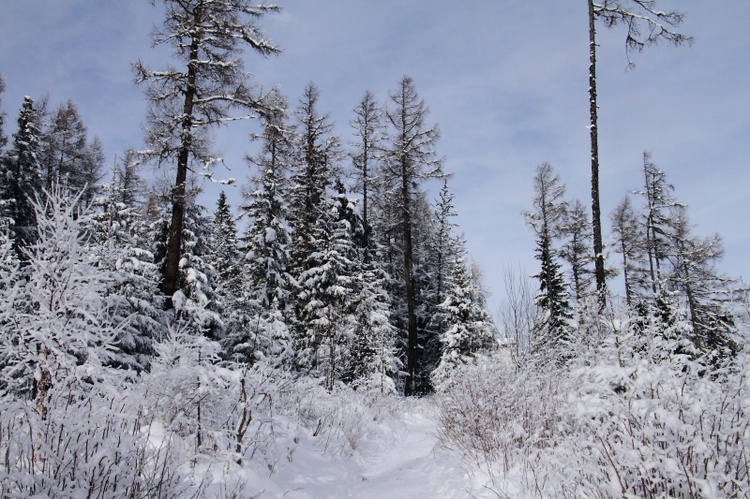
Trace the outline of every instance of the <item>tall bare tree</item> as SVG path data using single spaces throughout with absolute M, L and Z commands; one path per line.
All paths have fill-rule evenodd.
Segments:
M 588 0 L 589 42 L 589 86 L 590 108 L 591 176 L 592 220 L 596 286 L 601 306 L 605 306 L 606 294 L 606 276 L 605 272 L 600 209 L 597 92 L 596 53 L 596 19 L 601 20 L 607 28 L 624 25 L 628 28 L 625 44 L 629 67 L 634 66 L 629 56 L 633 51 L 640 52 L 644 47 L 656 44 L 660 41 L 666 41 L 675 45 L 692 44 L 693 38 L 674 31 L 684 20 L 684 14 L 678 11 L 664 12 L 657 9 L 657 0 L 605 0 L 601 3 L 597 3 L 593 0 Z
M 434 146 L 439 137 L 439 131 L 437 126 L 428 127 L 425 123 L 428 109 L 424 101 L 418 96 L 412 77 L 404 76 L 399 82 L 396 90 L 390 94 L 391 107 L 386 112 L 387 121 L 392 130 L 392 134 L 384 167 L 387 185 L 392 186 L 400 215 L 399 226 L 403 251 L 403 276 L 406 295 L 408 332 L 407 343 L 407 376 L 405 392 L 409 396 L 415 389 L 415 378 L 418 373 L 418 340 L 416 310 L 416 298 L 414 282 L 414 256 L 412 235 L 415 198 L 415 188 L 422 180 L 430 178 L 441 178 L 445 176 L 442 170 L 442 160 L 435 155 Z
M 209 129 L 231 121 L 256 117 L 263 112 L 266 106 L 261 95 L 248 86 L 248 76 L 243 69 L 243 62 L 240 57 L 243 47 L 250 46 L 255 52 L 265 56 L 280 53 L 279 49 L 267 40 L 255 22 L 266 14 L 279 10 L 277 6 L 257 4 L 251 0 L 159 0 L 165 6 L 165 20 L 163 26 L 152 34 L 154 45 L 166 44 L 173 47 L 182 69 L 169 66 L 162 70 L 150 70 L 141 62 L 135 63 L 136 83 L 148 83 L 147 95 L 151 105 L 148 114 L 149 129 L 147 139 L 153 154 L 161 163 L 176 159 L 176 179 L 172 191 L 172 211 L 162 291 L 169 297 L 176 291 L 185 206 L 187 173 L 195 162 L 206 168 L 217 160 L 210 155 Z

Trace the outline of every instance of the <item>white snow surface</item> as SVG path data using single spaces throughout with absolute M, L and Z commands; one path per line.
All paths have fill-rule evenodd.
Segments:
M 366 499 L 370 498 L 391 499 L 498 497 L 467 474 L 457 453 L 441 446 L 438 440 L 434 404 L 429 398 L 415 401 L 403 401 L 404 411 L 400 418 L 382 423 L 376 431 L 361 440 L 353 457 L 327 456 L 315 448 L 310 437 L 301 439 L 289 462 L 266 478 L 257 497 L 281 497 L 293 499 L 346 498 Z

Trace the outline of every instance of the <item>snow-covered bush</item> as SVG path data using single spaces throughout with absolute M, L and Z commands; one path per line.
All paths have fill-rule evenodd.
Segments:
M 597 349 L 568 368 L 547 370 L 537 365 L 516 370 L 496 364 L 494 359 L 462 369 L 440 397 L 440 437 L 445 444 L 462 452 L 471 467 L 483 469 L 501 482 L 522 481 L 529 493 L 547 497 L 742 497 L 750 495 L 750 387 L 747 358 L 740 355 L 732 366 L 720 371 L 709 371 L 705 362 L 695 358 L 684 335 L 686 323 L 681 321 L 665 324 L 656 321 L 630 325 L 615 321 Z
M 191 487 L 189 477 L 180 466 L 179 456 L 172 453 L 170 441 L 152 433 L 153 418 L 149 416 L 138 394 L 122 385 L 119 390 L 93 388 L 87 397 L 74 396 L 68 391 L 54 387 L 49 393 L 42 411 L 36 403 L 5 399 L 0 405 L 0 452 L 4 456 L 0 469 L 0 496 L 5 497 L 180 498 L 189 496 L 196 487 Z

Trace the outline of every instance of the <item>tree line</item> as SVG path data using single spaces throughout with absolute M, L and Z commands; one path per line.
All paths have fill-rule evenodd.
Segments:
M 74 364 L 96 356 L 105 365 L 141 372 L 149 369 L 159 342 L 174 327 L 219 343 L 222 362 L 245 367 L 258 363 L 320 379 L 331 390 L 339 383 L 379 386 L 382 390 L 413 394 L 430 391 L 476 352 L 496 347 L 495 330 L 477 270 L 470 265 L 464 241 L 454 221 L 456 213 L 443 163 L 436 151 L 439 129 L 428 122 L 428 109 L 410 76 L 404 76 L 382 104 L 368 90 L 353 110 L 351 144 L 342 144 L 328 115 L 319 110 L 320 89 L 310 82 L 293 107 L 278 89 L 263 93 L 247 81 L 239 49 L 246 45 L 263 56 L 279 53 L 254 22 L 277 8 L 233 2 L 167 2 L 163 27 L 154 33 L 154 42 L 172 44 L 182 69 L 153 70 L 135 62 L 136 81 L 145 85 L 148 101 L 146 150 L 126 151 L 105 174 L 101 143 L 90 136 L 71 100 L 50 116 L 45 105 L 26 97 L 18 117 L 18 130 L 2 145 L 2 238 L 12 249 L 6 257 L 18 282 L 16 299 L 7 301 L 10 315 L 48 308 L 56 314 L 85 317 L 79 339 L 97 352 L 74 354 Z M 261 124 L 247 161 L 253 172 L 242 205 L 233 210 L 222 192 L 212 213 L 199 203 L 197 177 L 217 161 L 210 148 L 210 128 L 226 122 L 251 118 Z M 53 357 L 72 348 L 41 334 L 25 345 L 27 357 L 19 354 L 18 320 L 8 320 L 3 328 L 7 348 L 3 366 L 26 380 L 14 389 L 40 401 L 54 381 Z M 73 288 L 58 288 L 38 262 L 50 252 L 75 251 L 96 256 L 81 269 L 71 259 L 64 272 L 85 272 L 82 278 L 98 295 L 90 309 L 55 310 L 57 298 Z M 48 219 L 69 214 L 67 244 L 52 243 Z M 164 166 L 175 173 L 174 183 L 145 180 L 144 165 Z M 438 199 L 430 201 L 425 184 L 431 178 L 443 183 Z M 51 299 L 31 298 L 24 283 L 37 282 Z M 32 377 L 34 371 L 48 372 L 43 381 Z M 112 328 L 99 328 L 105 317 Z M 105 339 L 97 331 L 115 334 Z

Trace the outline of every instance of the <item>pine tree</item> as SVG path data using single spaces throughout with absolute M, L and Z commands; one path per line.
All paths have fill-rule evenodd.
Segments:
M 245 256 L 239 264 L 243 280 L 240 291 L 232 302 L 228 316 L 228 335 L 225 341 L 225 348 L 233 362 L 250 363 L 264 359 L 274 365 L 285 368 L 291 367 L 293 356 L 293 346 L 289 329 L 290 297 L 293 280 L 289 274 L 291 237 L 288 224 L 289 212 L 287 180 L 283 172 L 291 167 L 293 148 L 293 136 L 286 119 L 286 100 L 277 92 L 276 112 L 267 114 L 263 119 L 264 131 L 256 138 L 262 141 L 261 154 L 247 158 L 260 167 L 260 174 L 254 179 L 255 189 L 248 195 L 249 203 L 241 209 L 250 222 L 243 240 L 243 252 Z
M 99 210 L 94 212 L 86 225 L 90 237 L 87 245 L 95 256 L 97 269 L 108 278 L 105 282 L 103 296 L 107 307 L 114 319 L 122 324 L 118 332 L 115 344 L 117 348 L 110 363 L 118 367 L 140 371 L 148 369 L 154 354 L 153 343 L 161 338 L 166 322 L 163 310 L 164 299 L 157 286 L 159 273 L 145 236 L 146 228 L 140 211 L 136 205 L 128 205 L 120 200 L 131 197 L 124 192 L 128 186 L 117 167 L 113 167 L 112 184 L 104 186 L 104 195 L 94 204 Z
M 183 242 L 183 252 L 179 264 L 179 286 L 172 298 L 176 318 L 185 330 L 197 335 L 201 334 L 213 340 L 221 340 L 224 325 L 220 313 L 223 307 L 220 296 L 216 293 L 217 273 L 210 262 L 216 261 L 212 254 L 212 249 L 209 245 L 211 238 L 211 220 L 204 214 L 205 208 L 196 202 L 197 190 L 192 188 L 192 194 L 186 206 L 182 238 Z
M 215 162 L 209 151 L 208 129 L 233 120 L 255 117 L 268 109 L 261 96 L 255 95 L 247 84 L 247 77 L 240 54 L 245 43 L 261 55 L 277 54 L 279 50 L 268 41 L 254 22 L 270 12 L 279 11 L 278 7 L 270 5 L 256 5 L 250 0 L 162 0 L 167 10 L 164 26 L 153 34 L 154 44 L 171 44 L 184 68 L 180 70 L 171 67 L 161 71 L 148 70 L 140 61 L 135 66 L 138 83 L 149 82 L 148 95 L 150 102 L 148 140 L 154 156 L 161 162 L 176 159 L 176 179 L 173 187 L 170 231 L 162 289 L 170 297 L 178 288 L 180 262 L 182 258 L 183 229 L 187 198 L 187 174 L 192 161 L 206 167 Z M 239 116 L 232 113 L 235 109 L 240 111 Z
M 325 200 L 330 208 L 324 212 L 324 217 L 316 221 L 316 248 L 303 263 L 304 270 L 298 277 L 300 309 L 299 315 L 297 352 L 298 364 L 302 369 L 325 374 L 325 386 L 331 390 L 337 381 L 341 379 L 349 360 L 353 333 L 352 304 L 356 289 L 357 252 L 355 237 L 362 234 L 362 226 L 356 215 L 353 204 L 346 196 L 341 182 L 337 182 L 338 194 Z
M 406 76 L 400 80 L 397 90 L 389 95 L 393 107 L 386 111 L 387 120 L 391 128 L 391 136 L 387 146 L 384 169 L 385 183 L 390 192 L 398 218 L 403 261 L 403 269 L 402 273 L 407 311 L 406 321 L 408 334 L 406 362 L 407 374 L 405 393 L 410 395 L 416 392 L 415 380 L 419 372 L 417 308 L 417 295 L 415 285 L 413 222 L 415 189 L 423 179 L 443 177 L 441 160 L 435 156 L 434 146 L 439 137 L 439 129 L 435 126 L 429 127 L 424 123 L 429 109 L 418 96 L 412 77 Z
M 0 200 L 2 211 L 0 218 L 4 218 L 10 227 L 13 246 L 17 256 L 22 262 L 26 262 L 28 256 L 25 250 L 33 245 L 37 236 L 35 212 L 33 206 L 35 199 L 41 188 L 41 168 L 39 155 L 42 108 L 36 107 L 31 97 L 25 97 L 18 119 L 18 131 L 13 136 L 12 145 L 4 161 L 0 162 Z

